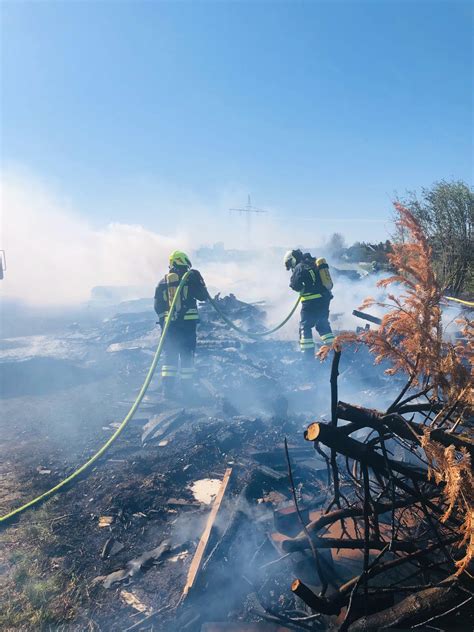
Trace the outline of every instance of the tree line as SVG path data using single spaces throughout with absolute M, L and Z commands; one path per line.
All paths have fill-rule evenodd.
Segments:
M 438 282 L 445 291 L 455 296 L 474 297 L 474 243 L 473 235 L 474 213 L 474 189 L 462 181 L 450 181 L 442 180 L 434 183 L 430 188 L 422 188 L 420 193 L 408 191 L 404 197 L 397 196 L 396 200 L 409 210 L 420 223 L 432 249 L 432 262 Z M 389 268 L 388 256 L 392 251 L 392 242 L 402 242 L 404 238 L 403 231 L 399 231 L 389 240 L 377 243 L 357 242 L 347 248 L 342 234 L 334 233 L 329 240 L 326 247 L 329 253 L 338 259 L 353 262 L 369 262 L 374 264 L 374 269 Z

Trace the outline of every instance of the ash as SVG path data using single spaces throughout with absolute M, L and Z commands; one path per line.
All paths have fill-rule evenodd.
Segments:
M 27 529 L 29 524 L 46 520 L 52 536 L 39 543 L 44 577 L 58 572 L 68 587 L 72 577 L 76 583 L 66 609 L 54 611 L 44 629 L 93 630 L 157 629 L 171 631 L 326 629 L 319 619 L 313 622 L 310 610 L 288 588 L 295 576 L 314 586 L 319 582 L 310 550 L 285 553 L 283 542 L 301 532 L 283 443 L 287 437 L 295 492 L 305 521 L 314 519 L 328 497 L 328 472 L 325 459 L 302 436 L 309 422 L 330 419 L 329 364 L 303 362 L 298 350 L 296 317 L 286 328 L 294 330 L 294 341 L 273 338 L 254 343 L 227 328 L 208 305 L 201 307 L 196 363 L 199 379 L 195 401 L 164 401 L 157 376 L 132 423 L 88 476 L 37 510 L 24 515 L 13 529 Z M 146 374 L 160 334 L 147 301 L 131 301 L 99 320 L 91 318 L 31 336 L 16 335 L 1 341 L 2 393 L 1 474 L 5 482 L 0 493 L 0 508 L 3 513 L 56 484 L 88 458 L 109 437 L 128 410 Z M 373 359 L 362 351 L 342 355 L 338 390 L 342 398 L 363 405 L 388 406 L 395 382 L 373 368 Z M 233 471 L 213 526 L 192 590 L 182 599 L 183 589 L 212 505 L 197 501 L 191 487 L 201 479 L 222 479 L 229 468 Z M 219 300 L 222 307 L 236 324 L 255 333 L 266 327 L 263 307 L 244 303 L 232 295 Z M 329 551 L 322 560 L 338 580 L 351 578 L 360 561 L 349 557 L 336 565 Z M 1 578 L 10 591 L 17 565 L 5 531 Z

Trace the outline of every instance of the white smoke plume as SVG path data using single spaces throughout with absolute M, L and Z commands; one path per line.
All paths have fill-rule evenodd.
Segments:
M 223 241 L 226 248 L 248 248 L 249 256 L 240 262 L 221 260 L 197 262 L 211 292 L 233 293 L 244 301 L 264 301 L 270 324 L 280 322 L 289 311 L 298 296 L 288 287 L 289 275 L 282 263 L 283 250 L 299 245 L 317 247 L 318 238 L 306 226 L 301 234 L 282 220 L 273 220 L 271 214 L 259 217 L 252 227 L 251 243 L 246 231 L 245 218 L 218 211 L 227 208 L 235 192 L 224 192 L 213 209 L 204 209 L 196 200 L 194 208 L 189 200 L 181 207 L 177 206 L 174 234 L 164 236 L 138 225 L 114 223 L 98 229 L 66 200 L 29 174 L 5 172 L 1 179 L 2 234 L 0 245 L 7 253 L 8 270 L 0 286 L 3 296 L 18 298 L 33 305 L 72 305 L 87 301 L 94 286 L 140 287 L 141 296 L 153 296 L 154 287 L 167 268 L 167 259 L 170 251 L 177 248 L 189 251 L 191 255 L 202 245 L 209 245 L 216 241 Z M 349 315 L 367 295 L 374 295 L 376 278 L 371 277 L 357 284 L 341 278 L 337 280 L 331 309 L 333 313 L 344 313 L 343 325 L 352 327 L 362 323 Z M 161 207 L 163 216 L 169 213 L 170 202 L 156 200 L 158 220 Z M 281 332 L 282 337 L 295 338 L 294 323 Z M 319 235 L 320 249 L 324 240 L 324 235 Z M 182 221 L 186 214 L 190 221 Z M 314 251 L 317 256 L 325 253 Z
M 29 303 L 40 305 L 66 305 L 89 300 L 91 287 L 103 285 L 121 286 L 134 285 L 154 285 L 156 278 L 157 270 L 165 268 L 169 251 L 178 247 L 184 248 L 188 246 L 180 240 L 156 234 L 138 225 L 111 224 L 99 230 L 69 207 L 68 203 L 53 195 L 40 183 L 14 175 L 3 175 L 1 184 L 2 230 L 1 246 L 7 253 L 7 272 L 2 283 L 2 296 L 20 298 Z

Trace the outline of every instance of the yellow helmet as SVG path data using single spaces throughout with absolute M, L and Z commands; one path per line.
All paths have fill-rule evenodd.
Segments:
M 169 264 L 170 268 L 176 266 L 180 266 L 184 267 L 191 268 L 192 264 L 188 256 L 183 251 L 175 250 L 170 254 L 169 259 Z

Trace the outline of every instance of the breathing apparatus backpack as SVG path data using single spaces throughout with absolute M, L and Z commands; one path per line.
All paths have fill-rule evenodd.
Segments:
M 328 265 L 325 258 L 316 258 L 306 252 L 303 259 L 303 263 L 307 266 L 314 281 L 317 285 L 322 284 L 323 288 L 330 292 L 333 287 L 333 282 L 330 274 Z
M 333 287 L 333 282 L 329 271 L 329 267 L 325 259 L 326 258 L 318 258 L 315 262 L 316 267 L 319 273 L 320 278 L 322 283 L 325 288 L 330 292 Z
M 169 311 L 177 291 L 180 281 L 179 275 L 175 272 L 169 272 L 165 276 L 167 287 L 167 291 L 168 307 Z M 171 321 L 176 320 L 179 316 L 181 311 L 182 305 L 182 295 L 185 289 L 184 287 L 176 301 L 174 311 L 171 317 Z

